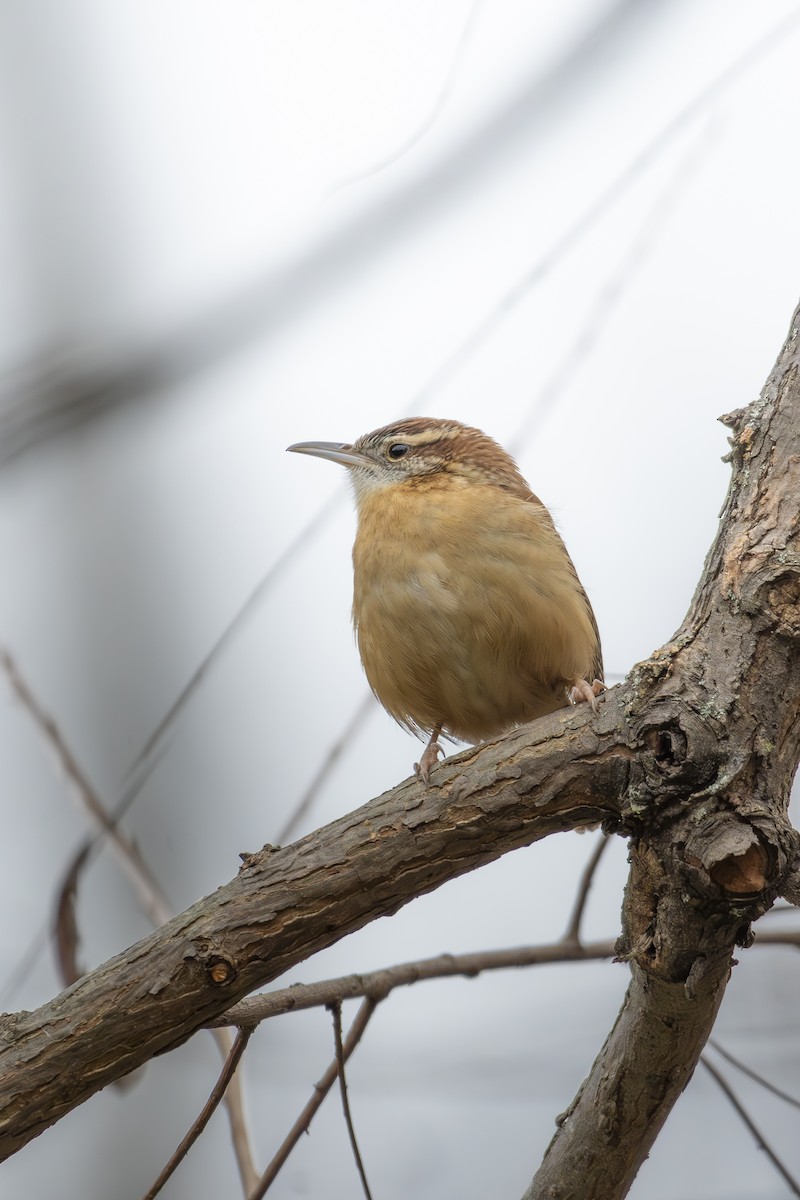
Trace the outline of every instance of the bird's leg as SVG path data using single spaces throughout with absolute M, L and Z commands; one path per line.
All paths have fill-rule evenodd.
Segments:
M 590 685 L 585 679 L 574 680 L 573 686 L 568 691 L 569 704 L 574 705 L 586 700 L 591 704 L 593 711 L 597 712 L 597 697 L 606 690 L 606 685 L 600 680 L 595 678 Z
M 443 758 L 445 753 L 438 741 L 438 737 L 442 730 L 441 723 L 433 729 L 431 736 L 419 762 L 414 764 L 414 770 L 416 774 L 425 784 L 429 783 L 430 768 L 437 764 L 440 754 Z

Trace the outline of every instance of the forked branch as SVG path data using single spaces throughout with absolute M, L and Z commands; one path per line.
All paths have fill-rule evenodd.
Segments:
M 732 428 L 732 480 L 719 531 L 687 617 L 671 643 L 635 670 L 626 716 L 638 730 L 643 751 L 630 775 L 628 829 L 633 833 L 630 877 L 626 891 L 621 948 L 631 961 L 632 981 L 617 1023 L 553 1139 L 525 1200 L 564 1200 L 571 1196 L 623 1198 L 672 1107 L 691 1076 L 709 1034 L 730 973 L 734 946 L 750 944 L 750 923 L 770 907 L 777 894 L 796 895 L 798 837 L 786 818 L 789 796 L 800 753 L 800 447 L 799 313 L 795 312 L 788 340 L 758 402 L 723 419 Z

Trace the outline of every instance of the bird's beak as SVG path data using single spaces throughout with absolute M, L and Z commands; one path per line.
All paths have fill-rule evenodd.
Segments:
M 354 467 L 375 465 L 367 456 L 355 450 L 352 445 L 320 441 L 318 442 L 305 442 L 293 444 L 286 449 L 289 451 L 314 456 L 336 462 L 347 467 Z

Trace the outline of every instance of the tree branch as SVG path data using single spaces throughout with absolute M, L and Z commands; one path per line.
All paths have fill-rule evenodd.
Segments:
M 465 752 L 438 769 L 439 788 L 427 789 L 414 778 L 321 830 L 283 849 L 269 847 L 247 858 L 236 878 L 35 1011 L 0 1017 L 0 1157 L 6 1157 L 89 1096 L 164 1050 L 174 1047 L 243 996 L 344 935 L 450 879 L 554 832 L 616 816 L 633 752 L 619 740 L 620 718 L 612 691 L 598 718 L 588 710 L 566 709 L 498 743 Z
M 626 1195 L 642 1161 L 649 1152 L 671 1108 L 687 1084 L 713 1024 L 729 972 L 729 962 L 725 956 L 714 965 L 691 1000 L 683 989 L 649 976 L 637 964 L 632 964 L 632 980 L 617 1021 L 577 1098 L 564 1116 L 541 1166 L 523 1200 L 559 1200 L 580 1196 L 609 1198 Z M 630 1070 L 634 1057 L 641 1061 L 641 1069 Z M 588 1125 L 593 1136 L 586 1137 Z
M 800 410 L 798 309 L 780 357 L 758 401 L 722 419 L 734 430 L 730 459 L 734 469 L 720 527 L 687 617 L 670 644 L 633 671 L 634 696 L 625 711 L 653 756 L 641 755 L 631 776 L 631 871 L 624 904 L 621 948 L 631 960 L 632 981 L 619 1018 L 528 1189 L 524 1200 L 562 1200 L 575 1195 L 603 1196 L 607 1200 L 624 1197 L 674 1103 L 691 1076 L 710 1031 L 729 976 L 734 946 L 751 944 L 750 922 L 768 909 L 781 889 L 795 889 L 798 838 L 785 816 L 800 749 Z
M 557 963 L 594 961 L 613 958 L 615 946 L 613 939 L 581 944 L 565 936 L 562 940 L 549 944 L 472 952 L 456 955 L 448 954 L 395 965 L 370 972 L 344 976 L 308 984 L 298 984 L 244 999 L 210 1022 L 210 1026 L 249 1026 L 278 1015 L 341 1002 L 347 999 L 369 997 L 380 1002 L 396 988 L 434 979 L 459 976 L 474 978 L 482 972 Z

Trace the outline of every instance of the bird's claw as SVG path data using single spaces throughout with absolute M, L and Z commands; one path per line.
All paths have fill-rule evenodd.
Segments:
M 437 764 L 440 756 L 445 757 L 445 752 L 443 748 L 436 739 L 432 739 L 426 747 L 419 762 L 413 764 L 413 770 L 426 786 L 429 782 L 430 771 L 433 766 Z
M 606 685 L 600 680 L 595 678 L 590 685 L 585 679 L 578 679 L 569 690 L 568 695 L 569 703 L 575 705 L 583 701 L 589 702 L 594 712 L 598 710 L 597 698 L 606 690 Z

